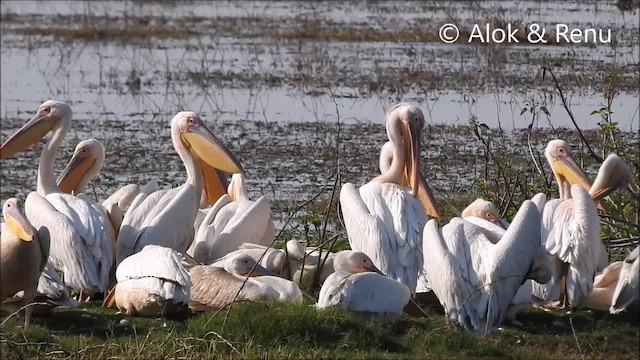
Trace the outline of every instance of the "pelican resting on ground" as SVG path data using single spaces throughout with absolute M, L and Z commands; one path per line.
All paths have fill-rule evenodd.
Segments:
M 65 135 L 71 127 L 72 111 L 68 104 L 50 99 L 39 106 L 37 114 L 0 146 L 0 158 L 4 159 L 16 153 L 24 151 L 48 134 L 53 133 L 50 139 L 44 146 L 39 160 L 37 180 L 37 190 L 29 194 L 25 202 L 25 214 L 33 226 L 37 228 L 46 227 L 49 231 L 51 242 L 49 260 L 54 268 L 62 272 L 65 285 L 81 292 L 106 292 L 109 273 L 113 260 L 113 251 L 112 246 L 114 234 L 110 225 L 100 209 L 88 196 L 78 197 L 61 192 L 57 186 L 54 176 L 54 164 L 57 151 Z
M 321 285 L 333 271 L 333 261 L 335 254 L 324 250 L 321 254 L 318 248 L 306 248 L 304 244 L 296 240 L 289 240 L 286 244 L 286 250 L 272 248 L 262 245 L 250 243 L 243 243 L 239 249 L 228 254 L 212 263 L 213 266 L 224 267 L 227 260 L 238 254 L 246 254 L 250 256 L 262 266 L 269 271 L 285 279 L 289 279 L 302 286 L 310 286 L 314 281 L 318 268 L 322 266 L 319 276 L 319 281 Z
M 480 335 L 486 335 L 492 332 L 504 319 L 516 293 L 528 276 L 542 283 L 548 280 L 549 274 L 543 269 L 531 269 L 540 244 L 540 214 L 534 203 L 527 199 L 521 206 L 509 228 L 498 242 L 494 244 L 482 234 L 483 229 L 460 218 L 454 218 L 440 230 L 435 220 L 430 220 L 425 227 L 423 235 L 424 247 L 430 250 L 424 252 L 425 270 L 433 290 L 443 307 L 448 318 L 465 329 Z
M 49 235 L 46 228 L 41 228 L 37 231 L 22 212 L 17 198 L 10 198 L 4 204 L 2 212 L 5 221 L 1 224 L 0 247 L 0 303 L 4 302 L 4 300 L 22 290 L 23 292 L 24 305 L 31 304 L 36 296 L 39 278 L 47 263 L 49 252 Z M 28 306 L 25 310 L 25 318 L 24 325 L 25 329 L 29 327 L 32 310 L 32 306 Z
M 548 143 L 545 153 L 559 185 L 561 199 L 554 199 L 546 202 L 541 224 L 542 240 L 550 258 L 552 274 L 551 281 L 544 285 L 533 283 L 533 292 L 536 302 L 543 303 L 545 307 L 553 309 L 564 308 L 568 306 L 579 308 L 583 306 L 592 290 L 595 275 L 606 267 L 608 262 L 608 254 L 600 238 L 600 221 L 596 204 L 616 189 L 626 186 L 631 175 L 628 165 L 615 154 L 609 155 L 602 164 L 593 186 L 578 166 L 573 158 L 566 142 L 557 139 Z M 559 299 L 559 305 L 552 304 Z
M 223 256 L 238 249 L 243 242 L 271 246 L 275 237 L 275 230 L 272 219 L 269 200 L 262 195 L 257 201 L 249 201 L 246 189 L 244 176 L 240 174 L 233 174 L 229 185 L 228 194 L 221 196 L 218 200 L 209 210 L 199 227 L 192 247 L 188 253 L 195 259 L 203 263 L 210 263 Z
M 603 270 L 603 272 L 595 277 L 593 285 L 593 290 L 586 302 L 585 307 L 600 310 L 608 310 L 613 314 L 624 312 L 628 312 L 636 316 L 640 314 L 640 257 L 639 259 L 640 245 L 627 255 L 625 260 L 612 263 Z
M 141 191 L 136 198 L 125 215 L 116 244 L 116 263 L 118 264 L 126 257 L 139 251 L 146 245 L 159 245 L 173 249 L 181 253 L 185 253 L 193 239 L 194 233 L 194 224 L 199 207 L 203 189 L 209 199 L 219 195 L 210 190 L 221 182 L 214 168 L 231 173 L 243 172 L 240 163 L 226 147 L 206 128 L 204 123 L 195 112 L 178 112 L 171 121 L 171 135 L 174 148 L 184 163 L 187 174 L 185 183 L 175 189 L 152 191 Z
M 191 281 L 187 269 L 183 263 L 181 255 L 171 249 L 154 245 L 147 245 L 141 251 L 126 258 L 119 265 L 116 272 L 117 283 L 105 299 L 104 304 L 108 308 L 115 303 L 119 310 L 129 316 L 162 317 L 180 316 L 188 313 L 188 304 L 190 296 Z
M 410 289 L 402 283 L 385 277 L 375 266 L 370 258 L 365 253 L 346 250 L 337 253 L 334 260 L 334 266 L 335 272 L 329 276 L 322 286 L 316 307 L 320 309 L 334 306 L 356 312 L 365 312 L 398 317 L 410 300 L 411 294 Z
M 424 117 L 419 108 L 406 103 L 400 103 L 390 108 L 386 115 L 386 131 L 393 148 L 393 160 L 388 171 L 357 189 L 350 183 L 343 184 L 340 195 L 340 204 L 350 245 L 353 250 L 362 252 L 368 255 L 376 266 L 387 276 L 408 286 L 413 293 L 416 289 L 418 273 L 422 270 L 422 256 L 421 235 L 426 220 L 425 209 L 436 206 L 433 197 L 426 197 L 424 205 L 418 197 L 419 188 L 427 184 L 420 180 L 419 161 L 421 132 L 424 124 Z M 408 177 L 410 189 L 403 185 Z
M 104 145 L 99 141 L 95 139 L 90 139 L 79 142 L 76 147 L 73 155 L 69 162 L 58 178 L 57 183 L 58 188 L 62 191 L 76 196 L 82 193 L 86 194 L 88 185 L 92 179 L 98 175 L 103 164 L 105 156 L 105 152 Z M 132 202 L 137 195 L 139 190 L 137 184 L 130 184 L 121 188 L 115 192 L 100 204 L 98 205 L 104 213 L 105 217 L 110 221 L 115 237 L 118 233 L 123 219 L 123 214 L 126 209 Z
M 271 273 L 259 264 L 250 256 L 246 254 L 237 254 L 226 261 L 224 268 L 204 265 L 194 266 L 189 270 L 192 282 L 191 295 L 189 307 L 194 311 L 203 311 L 223 308 L 231 304 L 235 301 L 251 301 L 255 302 L 278 301 L 298 302 L 302 301 L 302 294 L 295 284 L 284 279 L 261 281 L 263 277 L 273 277 Z
M 33 305 L 33 311 L 32 315 L 37 316 L 49 316 L 53 313 L 53 309 L 57 307 L 70 308 L 76 307 L 78 303 L 69 293 L 67 288 L 58 274 L 48 261 L 47 264 L 39 278 L 37 288 L 37 293 L 33 301 L 39 305 Z M 13 296 L 2 303 L 2 311 L 12 313 L 18 310 L 24 300 L 24 292 L 20 291 Z

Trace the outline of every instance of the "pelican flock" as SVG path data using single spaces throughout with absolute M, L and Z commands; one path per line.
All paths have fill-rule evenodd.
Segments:
M 506 321 L 519 324 L 515 317 L 533 305 L 549 310 L 586 307 L 615 313 L 638 313 L 639 266 L 638 247 L 623 260 L 609 264 L 609 253 L 601 240 L 599 212 L 606 211 L 605 198 L 616 190 L 626 187 L 632 176 L 629 166 L 618 155 L 610 154 L 601 165 L 593 184 L 578 164 L 568 143 L 561 139 L 549 140 L 544 153 L 557 184 L 559 199 L 552 199 L 542 192 L 523 202 L 510 222 L 493 203 L 479 197 L 447 222 L 421 169 L 421 144 L 425 120 L 421 109 L 404 101 L 389 108 L 384 117 L 387 141 L 381 146 L 378 174 L 371 174 L 370 181 L 358 187 L 347 181 L 340 190 L 339 205 L 350 250 L 334 251 L 323 246 L 311 247 L 296 239 L 277 241 L 270 200 L 264 196 L 249 200 L 243 165 L 195 112 L 179 111 L 167 125 L 172 144 L 185 169 L 183 185 L 162 190 L 154 178 L 145 185 L 128 184 L 100 203 L 94 201 L 89 186 L 107 159 L 104 144 L 95 138 L 79 142 L 57 181 L 54 172 L 57 152 L 72 126 L 73 113 L 67 103 L 50 99 L 39 106 L 35 115 L 0 146 L 1 160 L 25 151 L 50 134 L 38 161 L 37 186 L 26 197 L 23 214 L 19 200 L 13 197 L 4 203 L 0 260 L 2 310 L 7 313 L 25 306 L 25 329 L 40 309 L 52 313 L 57 306 L 71 308 L 99 293 L 104 295 L 103 304 L 129 316 L 168 317 L 225 308 L 238 301 L 310 304 L 319 311 L 332 307 L 394 320 L 417 305 L 414 299 L 417 293 L 433 293 L 444 310 L 447 323 L 485 337 Z M 314 287 L 320 291 L 317 299 L 305 291 Z M 41 307 L 30 306 L 35 300 L 42 303 Z

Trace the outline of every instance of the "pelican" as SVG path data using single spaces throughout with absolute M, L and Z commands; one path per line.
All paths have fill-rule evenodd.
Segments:
M 240 174 L 233 174 L 228 190 L 228 194 L 223 195 L 208 211 L 197 231 L 195 240 L 189 252 L 198 262 L 209 263 L 229 253 L 238 249 L 243 242 L 252 243 L 268 246 L 272 244 L 275 237 L 275 230 L 272 219 L 269 200 L 263 196 L 254 202 L 248 199 L 244 176 Z
M 479 335 L 486 335 L 494 330 L 505 318 L 514 296 L 528 276 L 542 283 L 548 281 L 550 274 L 543 268 L 532 267 L 540 242 L 540 214 L 535 204 L 529 199 L 522 204 L 511 225 L 499 241 L 494 244 L 483 234 L 484 229 L 459 218 L 454 218 L 440 230 L 434 220 L 428 221 L 423 234 L 424 246 L 430 250 L 424 253 L 425 269 L 434 291 L 445 310 L 445 314 L 458 325 Z
M 223 308 L 236 301 L 286 301 L 299 302 L 303 296 L 297 287 L 297 292 L 290 281 L 285 289 L 283 282 L 260 281 L 256 277 L 272 277 L 270 272 L 260 265 L 250 256 L 246 254 L 237 254 L 226 261 L 224 268 L 204 265 L 195 266 L 190 269 L 192 283 L 190 303 L 190 308 L 194 311 L 202 311 Z
M 360 251 L 368 255 L 376 266 L 387 276 L 408 286 L 412 292 L 416 292 L 417 278 L 422 268 L 422 258 L 421 235 L 426 218 L 425 209 L 436 206 L 433 197 L 427 196 L 423 205 L 416 195 L 425 184 L 420 178 L 419 163 L 420 138 L 425 118 L 419 108 L 406 103 L 400 103 L 390 108 L 386 115 L 386 131 L 393 148 L 393 156 L 391 167 L 383 174 L 357 189 L 350 183 L 343 184 L 340 195 L 340 202 L 346 230 L 351 248 L 356 251 Z M 402 185 L 407 177 L 410 186 L 410 190 Z M 423 189 L 428 196 L 431 192 Z
M 114 235 L 107 221 L 95 203 L 86 197 L 77 197 L 61 192 L 57 186 L 54 176 L 54 166 L 56 153 L 65 135 L 71 127 L 72 111 L 68 104 L 50 99 L 39 106 L 37 114 L 0 146 L 0 158 L 4 159 L 26 149 L 50 132 L 52 136 L 43 149 L 39 161 L 37 181 L 37 191 L 28 194 L 25 204 L 25 213 L 32 225 L 37 228 L 44 226 L 49 230 L 51 241 L 49 260 L 54 268 L 62 271 L 65 284 L 78 291 L 97 292 L 106 292 L 108 277 L 113 258 L 112 240 Z
M 492 227 L 487 222 L 506 230 L 509 226 L 509 223 L 502 219 L 496 206 L 492 202 L 479 198 L 475 200 L 462 211 L 461 217 L 480 226 L 496 229 Z
M 187 173 L 186 181 L 180 187 L 168 190 L 152 191 L 153 187 L 140 192 L 125 215 L 116 244 L 116 259 L 117 265 L 126 257 L 141 250 L 145 246 L 151 244 L 171 248 L 181 253 L 186 252 L 194 235 L 194 224 L 199 207 L 203 188 L 210 200 L 220 195 L 211 189 L 220 182 L 214 168 L 231 173 L 243 172 L 242 166 L 229 150 L 206 128 L 204 123 L 195 112 L 178 112 L 171 121 L 171 131 L 173 146 L 183 162 Z
M 220 267 L 224 267 L 227 260 L 232 258 L 238 254 L 245 254 L 250 256 L 268 271 L 286 279 L 289 279 L 302 286 L 311 286 L 314 280 L 319 267 L 322 270 L 318 277 L 321 285 L 333 271 L 333 261 L 335 253 L 328 252 L 319 253 L 318 248 L 306 248 L 304 244 L 296 240 L 291 239 L 285 244 L 286 250 L 273 248 L 262 245 L 250 243 L 243 243 L 238 250 L 232 252 L 215 261 L 211 265 Z
M 570 306 L 578 308 L 583 306 L 592 290 L 595 274 L 605 268 L 608 262 L 607 251 L 600 239 L 600 223 L 597 209 L 598 203 L 616 189 L 626 186 L 631 176 L 629 166 L 615 154 L 610 154 L 602 164 L 593 186 L 575 162 L 566 141 L 558 140 L 549 141 L 545 155 L 555 175 L 560 191 L 560 199 L 554 199 L 546 202 L 541 223 L 542 233 L 542 240 L 551 260 L 552 278 L 546 285 L 534 284 L 533 294 L 537 302 L 543 302 L 545 307 L 555 309 Z M 556 300 L 560 301 L 558 305 L 550 304 Z
M 402 283 L 385 277 L 376 267 L 368 256 L 361 252 L 346 250 L 337 253 L 334 260 L 334 266 L 335 272 L 329 276 L 322 286 L 316 307 L 320 309 L 334 306 L 356 312 L 365 312 L 398 317 L 410 300 L 411 294 L 410 289 Z
M 104 145 L 99 140 L 93 139 L 89 139 L 80 142 L 76 147 L 72 157 L 67 165 L 60 175 L 57 180 L 57 185 L 60 190 L 66 193 L 73 194 L 77 196 L 82 193 L 86 193 L 88 184 L 99 172 L 102 167 L 105 156 L 105 152 Z M 104 213 L 105 217 L 110 220 L 114 234 L 117 236 L 122 222 L 124 210 L 132 203 L 139 190 L 137 184 L 130 184 L 121 188 L 115 192 L 100 204 L 98 205 Z
M 39 277 L 47 263 L 50 241 L 47 229 L 36 230 L 22 212 L 17 198 L 10 198 L 4 204 L 2 213 L 5 221 L 1 224 L 0 247 L 0 303 L 22 290 L 25 305 L 33 303 L 37 290 Z M 32 310 L 32 305 L 25 308 L 24 329 L 29 327 Z
M 147 245 L 141 251 L 126 258 L 119 265 L 116 272 L 118 282 L 103 302 L 107 308 L 115 303 L 119 310 L 129 316 L 139 315 L 148 317 L 181 315 L 186 313 L 190 296 L 191 281 L 187 269 L 183 263 L 181 255 L 171 249 L 154 245 Z

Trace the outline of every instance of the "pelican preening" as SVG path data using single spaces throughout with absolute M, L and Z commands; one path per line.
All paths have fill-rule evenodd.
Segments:
M 198 261 L 208 264 L 225 255 L 238 249 L 243 242 L 269 246 L 273 243 L 275 236 L 275 230 L 272 219 L 269 200 L 263 196 L 256 201 L 252 201 L 248 199 L 244 176 L 238 173 L 232 175 L 232 179 L 229 185 L 228 194 L 222 195 L 210 209 L 197 230 L 195 240 L 188 253 Z
M 424 186 L 424 182 L 420 180 L 419 161 L 421 131 L 424 124 L 424 117 L 419 108 L 406 103 L 401 103 L 390 108 L 386 115 L 386 128 L 389 139 L 393 147 L 393 155 L 390 168 L 383 174 L 357 189 L 350 183 L 343 184 L 340 195 L 340 204 L 347 234 L 352 249 L 367 254 L 373 262 L 386 276 L 399 281 L 409 287 L 412 293 L 416 290 L 418 274 L 422 267 L 422 256 L 421 235 L 426 219 L 425 209 L 436 206 L 433 197 L 426 196 L 424 205 L 417 197 L 419 188 Z M 402 186 L 407 178 L 411 188 Z M 423 191 L 429 196 L 431 191 Z
M 24 305 L 32 303 L 37 293 L 38 281 L 42 272 L 46 265 L 49 253 L 50 241 L 48 232 L 46 228 L 35 229 L 23 213 L 16 198 L 10 198 L 4 204 L 2 212 L 5 222 L 1 223 L 0 246 L 0 303 L 22 290 Z M 33 308 L 29 305 L 25 310 L 24 328 L 28 328 Z
M 38 165 L 37 191 L 29 194 L 25 202 L 25 213 L 32 225 L 37 228 L 46 227 L 49 231 L 51 242 L 49 260 L 55 268 L 62 271 L 65 284 L 78 291 L 103 292 L 107 289 L 109 271 L 113 260 L 113 251 L 112 246 L 114 234 L 110 225 L 97 205 L 87 197 L 78 197 L 63 193 L 59 189 L 54 178 L 54 164 L 57 151 L 65 135 L 71 127 L 72 111 L 68 104 L 50 99 L 39 106 L 37 114 L 0 146 L 0 158 L 4 159 L 26 149 L 51 132 L 52 136 L 43 148 Z
M 553 307 L 582 307 L 592 290 L 594 278 L 597 272 L 602 271 L 608 262 L 607 252 L 600 238 L 600 225 L 597 207 L 597 203 L 618 188 L 626 186 L 631 176 L 631 172 L 627 164 L 614 154 L 609 155 L 602 164 L 593 185 L 577 165 L 566 142 L 559 140 L 550 141 L 544 152 L 558 182 L 561 197 L 545 203 L 541 226 L 542 230 L 541 239 L 550 256 L 552 275 L 551 281 L 544 285 L 534 284 L 533 294 L 540 302 L 548 304 L 559 300 L 559 305 L 546 305 Z
M 163 316 L 175 316 L 187 313 L 190 294 L 191 282 L 190 277 L 180 255 L 172 249 L 153 245 L 146 245 L 141 251 L 126 258 L 119 265 L 116 271 L 117 283 L 105 300 L 105 305 L 110 306 L 115 303 L 119 310 L 129 316 L 137 315 L 150 317 Z
M 140 192 L 125 215 L 117 240 L 116 263 L 118 264 L 126 257 L 141 250 L 145 246 L 150 244 L 168 247 L 182 253 L 186 251 L 194 236 L 194 224 L 199 207 L 203 189 L 210 200 L 214 195 L 209 193 L 212 188 L 217 189 L 219 183 L 218 174 L 211 167 L 229 173 L 238 173 L 243 172 L 242 166 L 232 153 L 205 127 L 204 123 L 195 112 L 178 112 L 171 121 L 171 132 L 173 145 L 184 164 L 187 174 L 185 183 L 177 188 L 152 192 Z
M 495 329 L 504 319 L 516 293 L 528 276 L 544 284 L 549 278 L 549 274 L 543 269 L 530 270 L 540 244 L 540 215 L 536 206 L 530 201 L 525 201 L 500 241 L 494 244 L 481 233 L 485 230 L 460 218 L 455 218 L 440 230 L 435 220 L 430 220 L 426 225 L 423 236 L 424 255 L 425 271 L 433 289 L 445 310 L 446 315 L 457 324 L 477 334 L 486 335 Z
M 346 250 L 336 254 L 333 263 L 335 272 L 328 277 L 322 286 L 316 307 L 321 309 L 334 306 L 356 312 L 362 312 L 386 315 L 396 317 L 400 315 L 410 299 L 411 295 L 410 289 L 402 283 L 385 277 L 375 266 L 370 258 L 365 253 Z
M 640 246 L 629 253 L 623 261 L 619 261 L 612 263 L 603 270 L 603 272 L 596 276 L 593 283 L 593 290 L 586 301 L 585 307 L 600 310 L 609 310 L 610 313 L 615 314 L 623 312 L 628 312 L 637 316 L 640 314 L 640 260 L 639 256 L 640 250 Z

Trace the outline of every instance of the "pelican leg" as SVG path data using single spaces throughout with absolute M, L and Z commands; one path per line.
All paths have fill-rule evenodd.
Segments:
M 452 326 L 451 320 L 448 315 L 445 314 L 444 317 L 444 324 L 446 329 L 451 330 Z
M 34 291 L 29 291 L 28 293 L 25 289 L 24 293 L 24 297 L 25 301 L 24 302 L 26 306 L 25 311 L 24 329 L 26 330 L 29 327 L 33 309 L 33 304 L 32 304 L 34 301 L 35 295 Z
M 560 303 L 558 307 L 559 310 L 564 309 L 568 307 L 569 306 L 567 293 L 566 282 L 567 284 L 567 279 L 566 275 L 563 275 L 561 279 L 560 299 Z
M 135 308 L 131 305 L 129 305 L 126 309 L 125 313 L 126 313 L 127 316 L 133 317 L 135 314 Z

